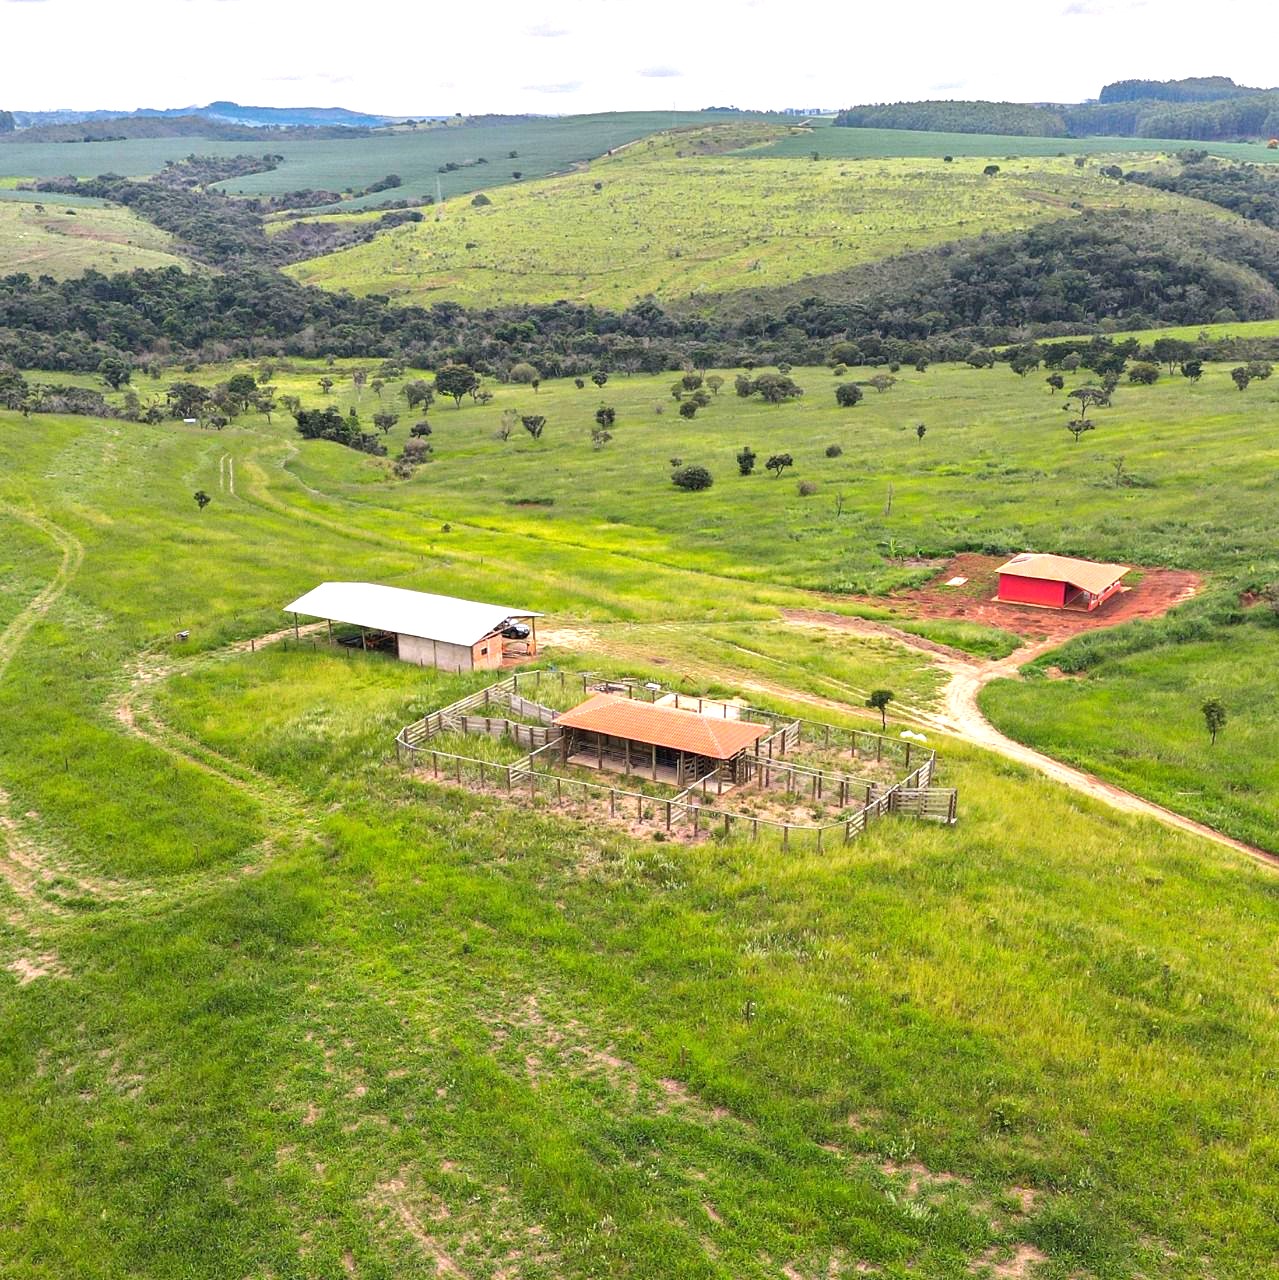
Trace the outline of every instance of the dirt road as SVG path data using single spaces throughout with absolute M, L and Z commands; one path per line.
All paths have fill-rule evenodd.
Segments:
M 982 661 L 881 623 L 805 609 L 792 620 L 801 625 L 823 625 L 840 632 L 881 637 L 888 633 L 901 643 L 926 653 L 951 676 L 943 693 L 943 711 L 931 718 L 934 726 L 1029 767 L 1074 790 L 1101 801 L 1122 812 L 1154 818 L 1168 826 L 1208 839 L 1273 867 L 1279 867 L 1279 857 L 1234 838 L 1033 749 L 1002 734 L 982 715 L 977 702 L 981 689 L 995 678 L 1018 678 L 1019 668 L 1060 643 L 1055 638 L 1024 645 L 1006 658 Z

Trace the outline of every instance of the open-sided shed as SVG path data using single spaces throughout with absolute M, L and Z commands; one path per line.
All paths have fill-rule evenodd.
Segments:
M 1094 610 L 1122 589 L 1122 579 L 1130 570 L 1128 566 L 1097 562 L 1049 554 L 1021 553 L 999 568 L 998 599 L 1003 602 L 1036 605 L 1046 607 Z
M 656 705 L 609 692 L 598 693 L 557 717 L 563 761 L 636 774 L 684 785 L 720 766 L 732 765 L 773 730 L 770 726 L 741 719 L 703 715 L 669 705 Z
M 392 637 L 399 659 L 452 672 L 500 667 L 506 656 L 533 657 L 536 653 L 536 617 L 543 616 L 533 611 L 500 604 L 491 604 L 371 583 L 326 581 L 284 607 L 288 613 L 327 620 L 339 623 L 360 627 L 362 636 L 370 633 Z

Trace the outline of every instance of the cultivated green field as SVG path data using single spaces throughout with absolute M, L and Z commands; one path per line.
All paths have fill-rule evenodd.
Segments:
M 22 271 L 34 276 L 49 275 L 60 280 L 77 276 L 91 268 L 110 274 L 142 268 L 189 267 L 188 259 L 172 251 L 172 236 L 122 207 L 80 206 L 73 208 L 53 202 L 44 210 L 28 202 L 0 201 L 0 275 Z
M 860 1262 L 897 1277 L 958 1277 L 1007 1263 L 1058 1277 L 1255 1277 L 1273 1258 L 1275 1092 L 1259 1085 L 1279 1041 L 1268 1007 L 1279 902 L 1273 874 L 1199 842 L 1103 811 L 1003 763 L 948 743 L 943 779 L 962 788 L 962 825 L 950 831 L 888 820 L 850 848 L 811 858 L 737 844 L 690 847 L 639 841 L 408 780 L 387 758 L 394 728 L 476 683 L 307 645 L 218 657 L 215 647 L 280 624 L 279 604 L 320 577 L 359 577 L 520 599 L 627 637 L 603 662 L 696 681 L 703 652 L 716 676 L 836 695 L 841 680 L 890 680 L 930 697 L 924 662 L 872 645 L 783 644 L 775 604 L 804 598 L 752 576 L 753 535 L 734 531 L 765 507 L 740 502 L 722 530 L 745 578 L 683 544 L 694 511 L 720 512 L 727 474 L 708 495 L 672 495 L 659 474 L 625 530 L 607 521 L 628 426 L 601 456 L 546 436 L 548 459 L 522 478 L 573 471 L 585 493 L 537 517 L 504 506 L 493 471 L 461 466 L 463 434 L 482 450 L 491 411 L 436 408 L 438 460 L 421 480 L 396 485 L 365 458 L 250 419 L 221 432 L 0 414 L 1 624 L 0 755 L 5 842 L 0 979 L 1 1271 L 12 1277 L 208 1276 L 744 1277 L 849 1275 Z M 692 428 L 665 414 L 628 429 L 689 442 Z M 742 481 L 782 506 L 793 481 Z M 1029 399 L 1031 389 L 1008 375 L 988 399 Z M 931 386 L 960 393 L 970 374 L 940 369 Z M 571 403 L 573 388 L 543 388 L 538 403 Z M 662 387 L 635 379 L 627 394 L 652 401 Z M 468 493 L 471 520 L 441 526 Z M 215 496 L 202 514 L 189 497 L 197 485 Z M 763 418 L 739 415 L 764 444 Z
M 392 193 L 382 192 L 349 205 L 353 208 L 394 198 L 419 200 L 436 194 L 437 179 L 444 198 L 509 183 L 517 169 L 529 180 L 561 171 L 661 129 L 714 123 L 725 117 L 707 113 L 631 112 L 541 119 L 514 119 L 499 123 L 452 124 L 333 139 L 270 139 L 259 146 L 251 140 L 223 141 L 188 137 L 127 140 L 121 142 L 0 144 L 0 177 L 48 178 L 69 175 L 89 177 L 107 172 L 140 177 L 158 172 L 167 160 L 178 160 L 191 153 L 224 157 L 268 151 L 285 157 L 276 170 L 219 184 L 236 195 L 268 195 L 305 189 L 357 190 L 392 173 L 400 174 L 404 185 Z M 449 163 L 462 166 L 448 173 L 439 170 Z
M 1117 184 L 1064 158 L 1005 161 L 996 180 L 982 175 L 987 159 L 883 159 L 859 162 L 759 159 L 753 154 L 708 157 L 696 153 L 697 136 L 662 136 L 572 174 L 494 192 L 487 207 L 456 203 L 370 241 L 287 268 L 297 280 L 330 288 L 388 295 L 397 302 L 459 301 L 469 305 L 570 300 L 620 307 L 648 293 L 668 300 L 778 285 L 984 233 L 1012 231 L 1088 209 L 1191 209 L 1204 213 L 1206 206 L 1142 187 Z
M 1260 143 L 1231 143 L 1160 139 L 1111 137 L 1054 138 L 835 127 L 825 120 L 816 120 L 810 129 L 798 130 L 764 147 L 760 154 L 801 158 L 816 150 L 823 158 L 940 157 L 949 154 L 955 156 L 1008 158 L 1088 155 L 1093 156 L 1114 155 L 1124 157 L 1117 162 L 1131 165 L 1133 157 L 1125 153 L 1174 152 L 1186 149 L 1202 149 L 1227 159 L 1261 163 L 1276 163 L 1279 154 Z

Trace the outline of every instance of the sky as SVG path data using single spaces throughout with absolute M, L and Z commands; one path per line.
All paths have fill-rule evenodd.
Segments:
M 909 5 L 783 0 L 475 0 L 461 5 L 405 0 L 0 0 L 0 48 L 7 54 L 0 84 L 0 108 L 31 110 L 186 106 L 221 99 L 268 106 L 335 106 L 394 115 L 506 112 L 563 113 L 724 106 L 763 109 L 830 107 L 919 98 L 974 97 L 1023 101 L 1082 101 L 1110 80 L 1224 74 L 1241 83 L 1269 86 L 1279 79 L 1274 50 L 1279 32 L 1279 6 L 1271 0 L 1215 0 L 1206 19 L 1202 0 L 918 0 Z

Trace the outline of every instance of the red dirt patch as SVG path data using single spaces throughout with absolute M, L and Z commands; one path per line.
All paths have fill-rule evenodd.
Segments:
M 1029 640 L 1064 640 L 1089 630 L 1109 627 L 1138 618 L 1156 618 L 1198 593 L 1202 585 L 1202 576 L 1190 571 L 1155 568 L 1137 569 L 1134 585 L 1091 612 L 1048 609 L 1002 603 L 993 599 L 998 585 L 997 569 L 1008 558 L 966 553 L 954 557 L 933 579 L 920 588 L 893 594 L 890 601 L 914 617 L 963 620 L 1008 630 Z M 946 587 L 944 583 L 955 576 L 969 579 L 962 587 Z

